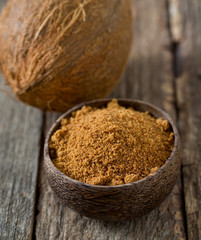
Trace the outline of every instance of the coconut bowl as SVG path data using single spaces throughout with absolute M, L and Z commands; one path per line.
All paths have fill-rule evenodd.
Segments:
M 139 217 L 149 212 L 158 206 L 170 193 L 174 185 L 179 174 L 181 145 L 178 131 L 173 121 L 167 113 L 160 109 L 148 103 L 142 101 L 127 99 L 117 99 L 120 105 L 126 107 L 134 107 L 134 109 L 143 112 L 148 111 L 153 116 L 157 118 L 161 117 L 169 122 L 174 133 L 174 147 L 171 154 L 162 167 L 152 174 L 142 179 L 135 182 L 122 185 L 110 186 L 92 185 L 77 181 L 67 176 L 58 170 L 54 165 L 51 160 L 49 152 L 49 140 L 56 130 L 59 129 L 62 118 L 69 118 L 73 112 L 83 107 L 84 105 L 96 107 L 105 107 L 111 99 L 99 99 L 80 104 L 70 109 L 60 117 L 57 120 L 52 126 L 46 138 L 44 147 L 45 167 L 48 180 L 51 187 L 61 203 L 83 215 L 90 218 L 112 221 L 121 221 L 130 218 Z

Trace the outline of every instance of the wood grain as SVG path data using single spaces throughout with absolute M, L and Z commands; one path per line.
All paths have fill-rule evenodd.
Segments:
M 182 171 L 183 175 L 184 193 L 187 224 L 188 240 L 196 240 L 201 239 L 201 149 L 201 81 L 201 25 L 200 27 L 201 19 L 201 2 L 198 0 L 193 1 L 189 0 L 184 0 L 180 5 L 180 13 L 183 19 L 182 23 L 183 33 L 183 38 L 178 43 L 175 50 L 176 64 L 176 78 L 177 100 L 180 127 L 183 146 L 183 164 Z
M 40 140 L 42 118 L 42 114 L 40 111 L 13 100 L 5 93 L 1 92 L 0 97 L 0 175 L 0 240 L 32 239 L 33 224 L 34 220 L 35 200 L 36 185 L 38 169 L 38 159 L 40 148 L 39 140 Z M 0 76 L 0 88 L 5 88 L 1 74 Z
M 184 219 L 182 210 L 183 208 L 181 182 L 180 178 L 169 197 L 158 208 L 142 218 L 122 223 L 111 223 L 87 219 L 60 205 L 54 197 L 50 188 L 44 175 L 43 169 L 41 169 L 39 184 L 40 190 L 39 195 L 37 220 L 36 229 L 36 239 L 48 239 L 52 240 L 57 239 L 77 239 L 97 239 L 101 240 L 110 239 L 138 239 L 142 240 L 151 239 L 165 239 L 163 240 L 185 239 Z M 123 97 L 143 99 L 152 103 L 164 109 L 176 120 L 174 83 L 173 66 L 173 56 L 171 50 L 171 42 L 167 20 L 167 6 L 165 0 L 160 1 L 154 0 L 143 0 L 139 1 L 133 1 L 133 9 L 135 17 L 134 28 L 133 48 L 126 72 L 120 84 L 113 94 L 112 97 Z M 55 119 L 56 115 L 47 115 L 46 132 Z

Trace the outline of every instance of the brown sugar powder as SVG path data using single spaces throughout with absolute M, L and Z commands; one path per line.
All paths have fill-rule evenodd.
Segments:
M 169 122 L 160 118 L 156 119 L 147 112 L 145 113 L 136 111 L 132 108 L 127 109 L 119 105 L 117 101 L 113 100 L 108 104 L 106 108 L 94 108 L 87 106 L 82 107 L 82 109 L 74 112 L 71 118 L 62 120 L 60 129 L 55 132 L 50 141 L 50 152 L 53 163 L 59 170 L 68 176 L 76 180 L 90 184 L 99 185 L 118 185 L 137 181 L 158 170 L 165 162 L 170 155 L 173 148 L 174 135 L 170 128 Z

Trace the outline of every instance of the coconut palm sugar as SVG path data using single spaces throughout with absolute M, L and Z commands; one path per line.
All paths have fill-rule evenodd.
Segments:
M 137 181 L 157 171 L 165 162 L 170 155 L 173 148 L 174 135 L 170 128 L 169 122 L 160 118 L 156 119 L 147 112 L 141 112 L 137 111 L 132 108 L 127 108 L 120 106 L 116 100 L 109 102 L 106 108 L 94 108 L 89 106 L 85 106 L 80 110 L 73 113 L 71 119 L 62 119 L 60 129 L 55 132 L 50 141 L 50 152 L 53 163 L 59 170 L 68 176 L 76 180 L 90 184 L 99 185 L 118 185 Z

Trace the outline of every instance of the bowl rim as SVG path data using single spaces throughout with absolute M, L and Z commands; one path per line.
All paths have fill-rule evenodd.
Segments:
M 49 129 L 45 139 L 44 148 L 44 162 L 49 164 L 47 165 L 52 168 L 56 174 L 58 174 L 63 178 L 77 185 L 81 185 L 85 187 L 87 187 L 99 189 L 116 189 L 128 187 L 138 185 L 148 181 L 150 179 L 162 173 L 167 167 L 170 164 L 175 160 L 176 153 L 179 151 L 181 143 L 180 142 L 180 138 L 179 133 L 175 124 L 171 117 L 170 117 L 168 113 L 152 104 L 141 100 L 125 98 L 103 98 L 101 99 L 97 99 L 81 103 L 76 105 L 68 110 L 59 117 L 57 119 L 52 125 Z M 122 103 L 120 102 L 126 102 L 129 104 L 133 104 L 135 103 L 140 105 L 141 104 L 147 107 L 153 108 L 156 112 L 160 113 L 161 116 L 165 116 L 165 118 L 170 124 L 172 128 L 174 135 L 174 146 L 170 155 L 163 165 L 156 171 L 153 173 L 141 179 L 134 182 L 118 185 L 95 185 L 82 182 L 79 181 L 69 177 L 56 168 L 51 159 L 49 152 L 49 142 L 50 138 L 56 130 L 62 119 L 70 116 L 72 112 L 76 111 L 80 109 L 84 106 L 90 106 L 90 104 L 100 103 L 107 104 L 108 102 L 114 100 L 112 99 L 116 99 L 121 106 L 125 106 L 120 104 Z M 45 166 L 47 168 L 46 163 Z M 152 115 L 152 112 L 148 112 L 151 113 Z

